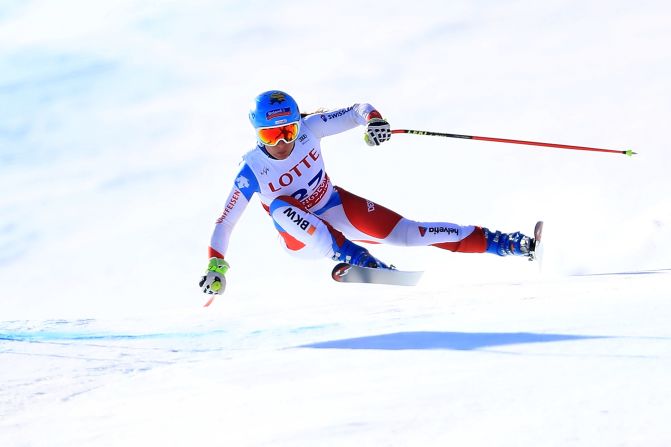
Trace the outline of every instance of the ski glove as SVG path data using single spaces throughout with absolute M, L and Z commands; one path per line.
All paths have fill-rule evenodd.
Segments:
M 212 294 L 216 294 L 218 295 L 223 293 L 226 285 L 225 274 L 229 268 L 229 264 L 223 259 L 214 257 L 209 259 L 209 262 L 206 275 L 202 277 L 199 284 L 202 289 L 203 293 Z
M 384 118 L 371 118 L 366 125 L 366 132 L 364 136 L 365 142 L 370 146 L 377 146 L 391 138 L 391 131 L 389 123 Z

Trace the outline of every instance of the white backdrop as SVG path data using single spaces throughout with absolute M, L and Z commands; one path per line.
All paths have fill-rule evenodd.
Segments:
M 547 271 L 565 274 L 668 267 L 671 214 L 666 125 L 670 114 L 670 9 L 667 2 L 546 1 L 385 3 L 335 2 L 284 2 L 281 7 L 269 2 L 145 2 L 128 0 L 101 5 L 82 1 L 5 2 L 0 8 L 0 270 L 1 313 L 7 316 L 108 313 L 191 306 L 201 298 L 196 283 L 203 269 L 212 225 L 222 208 L 241 155 L 255 143 L 246 115 L 253 96 L 272 87 L 289 91 L 306 110 L 364 101 L 374 104 L 395 127 L 637 150 L 636 158 L 482 142 L 402 135 L 374 150 L 364 145 L 358 130 L 324 140 L 325 156 L 332 181 L 412 218 L 481 225 L 505 231 L 531 231 L 537 218 L 547 221 Z M 268 290 L 339 292 L 328 280 L 329 262 L 310 264 L 289 258 L 278 245 L 275 232 L 255 199 L 237 228 L 228 255 L 231 265 L 228 300 Z M 517 275 L 521 265 L 491 257 L 455 255 L 437 250 L 376 247 L 374 253 L 400 267 L 426 269 L 425 287 L 444 281 L 446 270 L 455 278 Z

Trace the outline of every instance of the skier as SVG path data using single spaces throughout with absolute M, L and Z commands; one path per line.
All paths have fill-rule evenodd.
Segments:
M 255 148 L 246 153 L 222 214 L 216 222 L 209 248 L 209 262 L 206 274 L 199 283 L 204 293 L 219 294 L 223 292 L 229 264 L 224 258 L 233 228 L 254 194 L 258 193 L 262 205 L 271 217 L 285 247 L 290 253 L 305 257 L 325 257 L 359 266 L 388 269 L 386 264 L 371 255 L 368 250 L 354 242 L 384 243 L 405 246 L 434 246 L 454 252 L 469 253 L 491 253 L 501 256 L 512 255 L 534 257 L 535 240 L 518 232 L 503 233 L 478 226 L 462 226 L 445 222 L 419 222 L 408 219 L 389 209 L 332 184 L 325 170 L 320 143 L 322 138 L 362 126 L 366 127 L 364 138 L 368 146 L 377 146 L 391 138 L 390 125 L 373 106 L 363 103 L 340 109 L 301 115 L 297 102 L 288 94 L 276 89 L 259 94 L 248 115 L 258 140 Z

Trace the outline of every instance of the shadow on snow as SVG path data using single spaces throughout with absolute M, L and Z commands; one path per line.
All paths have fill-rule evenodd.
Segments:
M 592 336 L 557 334 L 528 333 L 524 332 L 516 333 L 477 333 L 455 332 L 398 332 L 394 333 L 362 337 L 321 342 L 300 346 L 306 348 L 329 349 L 365 349 L 388 350 L 473 350 L 498 346 L 508 345 L 565 341 L 610 338 L 605 336 Z

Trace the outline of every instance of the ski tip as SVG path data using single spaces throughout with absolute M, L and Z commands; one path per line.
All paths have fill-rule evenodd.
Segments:
M 535 242 L 534 247 L 534 251 L 532 255 L 529 260 L 534 261 L 538 264 L 540 272 L 542 262 L 543 252 L 542 236 L 544 224 L 544 221 L 540 220 L 536 223 L 534 230 L 534 236 Z
M 333 269 L 331 274 L 332 278 L 333 279 L 338 282 L 342 282 L 344 277 L 349 271 L 351 267 L 351 265 L 346 263 L 338 263 Z
M 535 226 L 534 231 L 534 238 L 538 241 L 540 242 L 542 234 L 544 222 L 542 221 L 538 221 Z
M 534 243 L 532 251 L 529 254 L 528 261 L 536 261 L 541 259 L 542 253 L 542 248 L 541 241 L 544 221 L 538 221 L 535 226 L 533 240 L 534 238 Z

